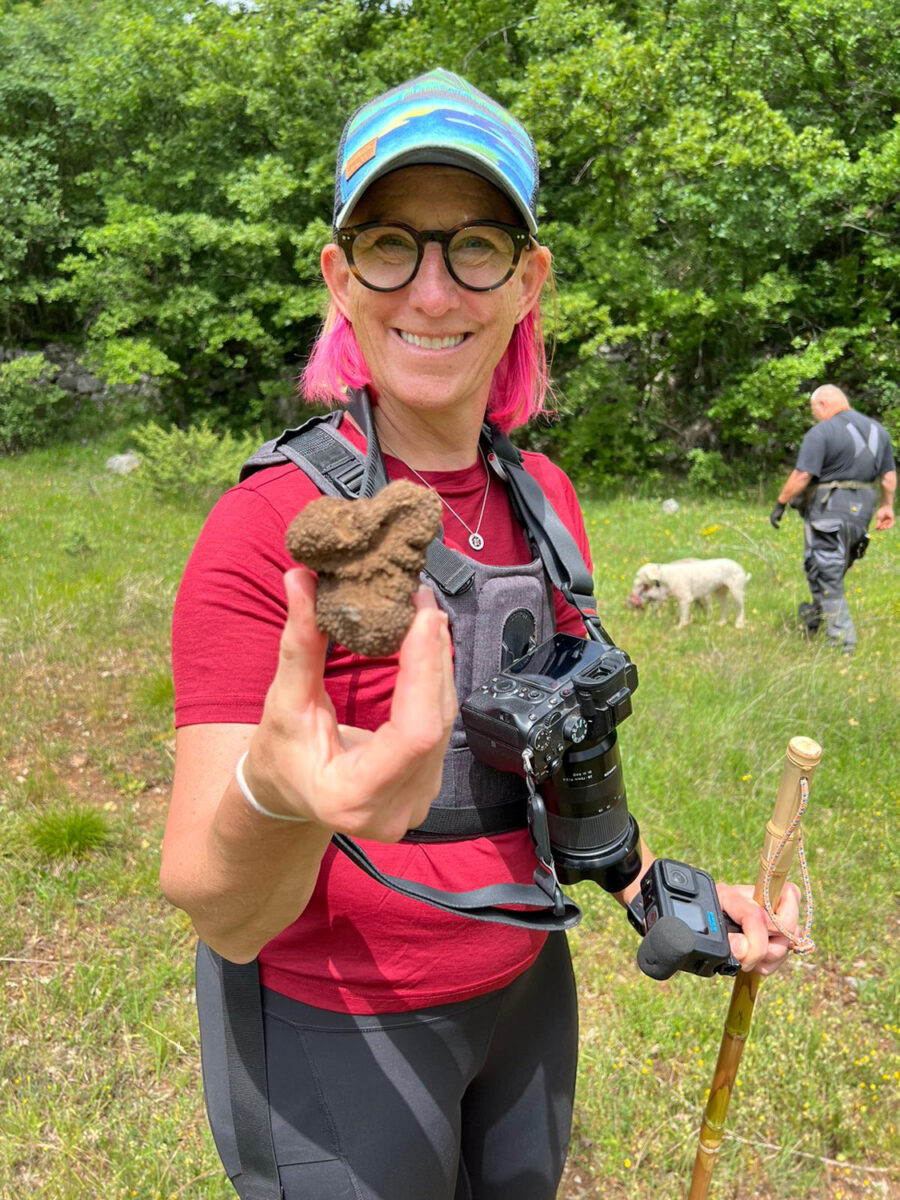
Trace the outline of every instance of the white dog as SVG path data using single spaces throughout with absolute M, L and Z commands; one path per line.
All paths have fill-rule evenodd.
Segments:
M 736 610 L 735 627 L 744 627 L 744 587 L 751 577 L 739 564 L 729 558 L 712 559 L 684 559 L 665 564 L 648 563 L 639 568 L 628 601 L 629 606 L 640 609 L 647 603 L 661 604 L 672 594 L 678 603 L 679 628 L 689 625 L 691 604 L 695 601 L 702 602 L 708 608 L 710 595 L 715 594 L 719 600 L 722 625 L 726 622 L 729 596 Z

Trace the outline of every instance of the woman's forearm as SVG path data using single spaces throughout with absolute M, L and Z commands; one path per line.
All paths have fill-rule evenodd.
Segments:
M 234 765 L 249 740 L 250 729 L 197 727 L 180 731 L 175 783 L 163 848 L 160 882 L 166 899 L 189 914 L 199 936 L 215 950 L 233 961 L 247 961 L 302 913 L 310 898 L 331 833 L 318 823 L 277 820 L 254 811 L 242 793 L 234 775 Z
M 183 845 L 161 875 L 162 890 L 170 901 L 187 912 L 200 938 L 224 957 L 236 961 L 250 961 L 264 945 L 301 915 L 313 891 L 323 856 L 330 840 L 330 831 L 318 825 L 275 821 L 252 810 L 234 781 L 229 784 L 211 823 L 195 845 Z

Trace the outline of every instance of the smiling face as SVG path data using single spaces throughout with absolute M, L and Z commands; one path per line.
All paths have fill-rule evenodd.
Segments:
M 524 251 L 512 278 L 493 292 L 471 292 L 454 281 L 446 269 L 440 246 L 430 241 L 415 279 L 396 292 L 380 293 L 365 287 L 350 271 L 343 251 L 331 243 L 322 252 L 322 270 L 335 304 L 350 322 L 369 367 L 380 408 L 391 412 L 396 425 L 410 409 L 430 419 L 449 412 L 480 425 L 487 403 L 493 373 L 506 349 L 517 322 L 534 306 L 549 268 L 549 251 L 536 246 Z M 404 168 L 386 175 L 371 186 L 353 210 L 351 225 L 374 221 L 398 221 L 419 229 L 448 229 L 466 221 L 493 220 L 519 225 L 523 222 L 509 202 L 489 182 L 463 169 L 435 165 Z

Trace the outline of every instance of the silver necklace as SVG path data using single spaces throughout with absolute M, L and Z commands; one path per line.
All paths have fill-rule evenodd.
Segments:
M 427 487 L 434 492 L 449 511 L 469 534 L 468 543 L 472 550 L 479 551 L 484 547 L 484 538 L 479 534 L 484 515 L 491 481 L 489 469 L 480 445 L 478 447 L 478 452 L 486 473 L 486 483 L 479 516 L 477 524 L 474 530 L 465 522 L 433 485 L 429 482 L 392 448 L 382 437 L 381 443 L 385 450 L 400 461 Z

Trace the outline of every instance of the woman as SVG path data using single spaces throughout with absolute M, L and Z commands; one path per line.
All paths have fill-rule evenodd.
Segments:
M 366 104 L 349 120 L 339 147 L 334 239 L 321 253 L 332 309 L 306 374 L 307 393 L 342 401 L 347 387 L 366 387 L 387 475 L 435 489 L 444 504 L 443 541 L 473 564 L 475 601 L 453 602 L 420 588 L 413 621 L 396 659 L 364 660 L 328 642 L 315 626 L 315 579 L 292 565 L 283 547 L 286 525 L 319 491 L 292 463 L 259 471 L 225 496 L 211 515 L 188 564 L 176 606 L 174 640 L 178 730 L 175 781 L 163 852 L 162 885 L 168 899 L 188 912 L 203 943 L 218 954 L 200 962 L 201 1025 L 215 989 L 210 963 L 259 963 L 265 1037 L 265 1068 L 255 1078 L 284 1196 L 370 1200 L 552 1200 L 562 1173 L 571 1119 L 577 1040 L 575 995 L 565 936 L 463 920 L 398 895 L 360 873 L 330 842 L 335 831 L 361 840 L 381 871 L 456 892 L 503 880 L 530 882 L 536 860 L 527 829 L 518 827 L 451 841 L 401 841 L 447 788 L 445 762 L 465 751 L 456 722 L 458 696 L 498 668 L 496 614 L 528 607 L 538 642 L 556 630 L 584 636 L 583 619 L 547 583 L 478 440 L 485 414 L 504 431 L 537 412 L 545 383 L 537 301 L 550 269 L 550 252 L 536 241 L 537 164 L 531 137 L 509 114 L 457 76 L 435 70 Z M 260 1195 L 235 1144 L 232 1067 L 219 1032 L 231 1019 L 217 1011 L 203 1030 L 205 1087 L 216 1143 L 239 1194 Z M 745 889 L 719 887 L 728 911 L 744 928 L 732 943 L 744 968 L 777 969 L 787 951 Z M 526 453 L 525 462 L 588 559 L 586 534 L 571 484 L 543 456 Z M 451 636 L 466 602 L 480 651 Z M 367 449 L 363 430 L 346 414 L 338 432 L 359 450 Z M 796 890 L 788 888 L 781 909 L 786 924 L 797 923 Z

